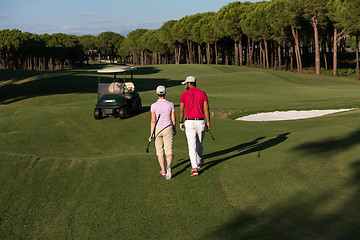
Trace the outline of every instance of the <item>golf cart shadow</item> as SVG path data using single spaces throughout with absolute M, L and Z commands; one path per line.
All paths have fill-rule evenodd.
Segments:
M 203 166 L 199 172 L 200 173 L 209 169 L 219 164 L 239 156 L 246 155 L 252 153 L 258 153 L 259 158 L 261 151 L 268 149 L 277 145 L 287 140 L 290 133 L 283 133 L 275 137 L 263 142 L 259 142 L 267 137 L 259 137 L 252 141 L 245 143 L 239 144 L 235 146 L 222 150 L 207 154 L 203 155 L 204 161 Z M 174 169 L 188 163 L 184 168 L 174 174 L 173 177 L 175 177 L 183 172 L 187 169 L 191 167 L 189 158 L 185 160 L 182 160 L 176 165 L 171 168 Z M 220 157 L 221 158 L 216 160 L 210 161 L 211 158 L 215 158 Z

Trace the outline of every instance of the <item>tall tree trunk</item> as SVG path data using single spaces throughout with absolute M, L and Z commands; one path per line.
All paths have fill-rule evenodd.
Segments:
M 198 44 L 198 60 L 199 64 L 202 64 L 203 63 L 203 59 L 201 49 L 201 44 Z
M 178 47 L 178 64 L 180 64 L 181 60 L 181 50 L 182 46 L 181 43 Z
M 6 53 L 5 56 L 5 69 L 8 69 L 9 67 L 9 60 L 8 53 Z
M 333 49 L 333 76 L 336 76 L 337 74 L 337 47 L 338 43 L 337 34 L 337 29 L 335 26 L 334 30 Z
M 48 61 L 46 57 L 44 57 L 44 65 L 45 71 L 49 71 Z
M 360 79 L 359 66 L 359 55 L 360 47 L 360 43 L 358 37 L 359 39 L 359 34 L 356 34 L 356 72 L 357 80 L 359 80 Z
M 32 70 L 37 70 L 38 63 L 37 62 L 37 58 L 35 57 L 33 57 L 33 63 Z
M 31 59 L 29 55 L 27 58 L 27 70 L 32 70 L 32 68 Z
M 157 65 L 158 63 L 158 57 L 156 52 L 153 52 L 152 55 L 152 63 L 153 65 Z
M 326 73 L 328 70 L 328 68 L 327 55 L 326 44 L 326 35 L 324 41 L 323 39 L 322 48 L 324 59 L 324 63 Z
M 177 48 L 178 47 L 174 46 L 174 58 L 175 64 L 179 64 L 177 62 Z
M 238 66 L 239 66 L 239 55 L 238 42 L 236 41 L 234 41 L 235 56 L 235 65 Z
M 326 73 L 328 71 L 328 67 L 327 64 L 328 66 L 327 60 L 326 47 L 324 50 L 324 61 L 325 69 Z
M 211 64 L 211 56 L 210 47 L 210 43 L 207 43 L 206 48 L 206 58 L 207 64 Z
M 215 60 L 217 66 L 218 63 L 218 52 L 217 45 L 217 41 L 215 41 L 214 45 L 215 43 Z
M 251 68 L 252 67 L 253 61 L 254 43 L 254 42 L 252 39 L 251 41 L 249 37 L 248 39 L 248 64 Z
M 337 28 L 334 28 L 334 32 L 333 49 L 333 76 L 336 76 L 337 74 L 337 57 L 338 45 L 339 41 L 347 35 L 348 34 L 344 32 L 346 31 L 344 30 L 339 33 Z
M 269 62 L 268 49 L 268 45 L 267 40 L 264 40 L 264 47 L 265 47 L 264 51 L 265 55 L 264 53 L 265 60 L 264 62 L 267 70 L 268 68 L 269 70 Z
M 143 67 L 144 65 L 144 53 L 145 52 L 141 51 L 140 58 L 140 63 Z
M 254 40 L 251 40 L 251 44 L 250 57 L 250 67 L 252 67 L 254 55 L 254 44 L 255 44 Z
M 192 48 L 192 54 L 193 60 L 192 60 L 194 64 L 197 62 L 196 59 L 196 53 L 195 49 L 196 49 L 193 43 Z
M 174 49 L 174 59 L 175 57 L 174 61 L 175 59 L 175 64 L 179 64 L 178 59 L 178 48 L 175 44 Z
M 146 52 L 144 51 L 142 52 L 143 58 L 143 65 L 147 65 L 148 64 L 147 61 L 148 61 Z
M 188 60 L 187 62 L 191 64 L 195 63 L 193 61 L 193 52 L 192 41 L 188 39 L 186 39 L 188 51 Z
M 0 69 L 4 69 L 4 62 L 2 54 L 0 52 Z
M 246 65 L 249 66 L 250 66 L 250 46 L 251 48 L 250 44 L 250 40 L 251 39 L 247 38 L 248 42 L 247 45 L 247 49 L 246 54 L 247 52 L 246 56 L 247 54 Z
M 270 41 L 271 45 L 270 43 L 270 61 L 269 59 L 270 64 L 270 68 L 276 69 L 277 67 L 276 52 L 274 46 L 274 42 L 272 41 Z
M 291 73 L 293 71 L 293 67 L 294 63 L 293 64 L 294 60 L 293 61 L 294 57 L 294 45 L 295 44 L 291 43 L 291 46 L 289 50 L 290 52 L 290 69 Z M 299 65 L 298 68 L 299 70 Z M 298 64 L 298 61 L 297 62 Z
M 229 52 L 227 41 L 225 41 L 223 47 L 222 62 L 222 64 L 229 65 L 229 56 L 228 52 Z M 224 56 L 225 58 L 225 64 L 224 61 Z
M 315 14 L 312 18 L 312 23 L 314 31 L 314 35 L 315 51 L 315 66 L 316 74 L 319 75 L 320 75 L 320 51 L 319 44 L 318 27 L 317 17 Z
M 292 26 L 291 25 L 292 34 L 294 38 L 295 42 L 295 53 L 297 64 L 298 73 L 302 73 L 302 65 L 300 52 L 299 45 L 299 41 L 298 30 L 296 29 Z
M 278 43 L 278 61 L 279 71 L 283 70 L 282 69 L 282 60 L 281 57 L 282 59 L 281 50 L 281 45 L 282 44 Z
M 54 71 L 54 68 L 53 61 L 52 57 L 50 57 L 49 62 L 49 67 L 50 71 Z
M 264 56 L 263 58 L 264 54 L 263 45 L 261 41 L 259 41 L 259 48 L 260 46 L 259 51 L 260 49 L 259 56 L 259 60 L 258 62 L 259 68 L 265 68 L 264 60 Z
M 240 66 L 243 66 L 243 52 L 242 39 L 242 35 L 240 35 L 238 43 L 239 58 L 239 62 Z
M 42 57 L 41 60 L 41 68 L 42 70 L 46 70 L 45 62 L 46 63 L 45 57 Z

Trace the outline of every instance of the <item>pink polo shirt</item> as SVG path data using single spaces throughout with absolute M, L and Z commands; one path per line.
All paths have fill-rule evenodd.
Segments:
M 204 118 L 204 102 L 207 102 L 208 100 L 207 96 L 205 92 L 195 87 L 193 87 L 188 90 L 181 95 L 180 103 L 184 103 L 185 107 L 185 118 Z
M 156 128 L 164 128 L 168 126 L 171 126 L 171 113 L 175 111 L 173 103 L 164 99 L 158 99 L 157 102 L 153 103 L 150 110 L 151 112 L 155 112 L 156 116 L 156 119 L 158 119 L 159 113 L 161 116 L 157 124 Z

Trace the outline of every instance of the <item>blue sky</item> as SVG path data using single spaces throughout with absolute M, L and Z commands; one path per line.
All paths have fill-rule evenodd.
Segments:
M 120 0 L 34 0 L 0 0 L 0 29 L 18 29 L 24 32 L 29 32 L 38 34 L 49 33 L 47 34 L 62 33 L 80 35 L 88 34 L 97 35 L 105 31 L 112 31 L 124 35 L 136 29 L 142 28 L 151 29 L 159 29 L 167 20 L 177 20 L 187 15 L 191 15 L 211 11 L 217 11 L 222 7 L 233 1 L 229 0 L 130 0 L 126 1 Z

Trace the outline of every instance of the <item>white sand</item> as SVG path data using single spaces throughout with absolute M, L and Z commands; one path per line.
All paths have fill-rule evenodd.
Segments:
M 274 121 L 289 120 L 293 120 L 310 118 L 317 117 L 329 114 L 347 111 L 354 110 L 352 109 L 340 109 L 336 110 L 321 110 L 299 111 L 294 111 L 296 110 L 288 111 L 281 111 L 269 112 L 254 114 L 242 117 L 236 119 L 234 120 L 251 121 Z

